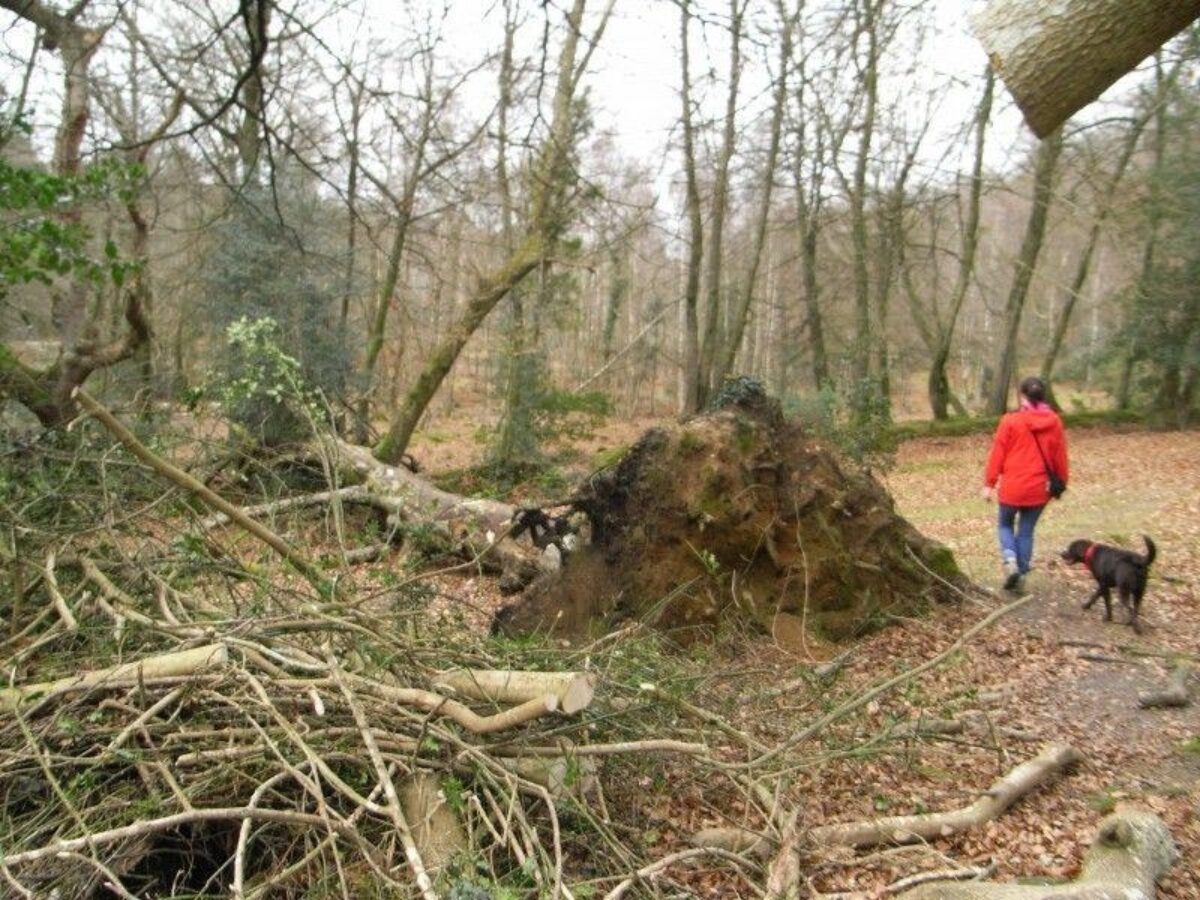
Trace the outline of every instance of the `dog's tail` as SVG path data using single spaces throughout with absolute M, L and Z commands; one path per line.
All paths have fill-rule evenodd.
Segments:
M 1142 565 L 1146 567 L 1149 567 L 1156 557 L 1156 546 L 1149 536 L 1144 535 L 1142 536 L 1147 548 L 1147 552 L 1143 558 Z

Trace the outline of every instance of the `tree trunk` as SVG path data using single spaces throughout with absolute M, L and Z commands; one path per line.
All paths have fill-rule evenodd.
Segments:
M 407 158 L 408 170 L 400 196 L 394 202 L 394 234 L 387 261 L 384 279 L 376 298 L 376 304 L 368 323 L 366 356 L 360 381 L 362 393 L 357 406 L 356 434 L 360 442 L 366 443 L 370 425 L 372 399 L 376 378 L 377 362 L 384 343 L 389 313 L 395 296 L 405 255 L 408 233 L 415 209 L 417 191 L 425 172 L 427 147 L 433 129 L 435 112 L 433 60 L 428 55 L 425 60 L 424 82 L 422 86 L 422 100 L 424 104 L 419 129 L 411 153 Z
M 48 369 L 38 370 L 23 364 L 6 348 L 0 345 L 0 398 L 10 397 L 31 411 L 45 428 L 64 427 L 75 415 L 74 389 L 83 384 L 93 372 L 130 357 L 149 340 L 150 330 L 140 303 L 143 295 L 133 288 L 124 292 L 125 333 L 108 343 L 101 342 L 94 322 L 88 321 L 88 292 L 83 284 L 74 280 L 57 293 L 51 316 L 62 343 L 63 357 Z M 107 31 L 88 28 L 36 0 L 0 0 L 0 8 L 7 9 L 42 29 L 44 45 L 56 48 L 63 60 L 64 80 L 62 107 L 54 145 L 54 172 L 72 179 L 82 175 L 82 141 L 90 115 L 91 76 L 90 63 Z M 57 213 L 61 221 L 68 226 L 83 224 L 83 210 L 75 203 Z
M 266 95 L 262 70 L 269 41 L 268 32 L 274 0 L 250 0 L 240 5 L 239 10 L 246 32 L 249 57 L 247 65 L 248 74 L 242 86 L 239 105 L 243 112 L 242 121 L 234 137 L 239 159 L 242 167 L 241 177 L 244 184 L 250 185 L 258 182 L 262 143 L 264 136 L 264 107 Z
M 1054 0 L 995 0 L 973 19 L 973 28 L 999 74 L 1023 112 L 1028 125 L 1039 138 L 1046 138 L 1071 116 L 1200 15 L 1200 0 Z
M 1013 280 L 1006 307 L 1005 337 L 987 409 L 990 415 L 1000 415 L 1005 411 L 1010 387 L 1017 362 L 1017 343 L 1022 313 L 1044 239 L 1056 166 L 1063 147 L 1062 132 L 1055 132 L 1038 148 L 1034 179 L 1034 196 L 1026 231 L 1015 268 Z
M 976 111 L 975 126 L 975 152 L 969 193 L 967 218 L 963 234 L 959 269 L 946 321 L 940 328 L 929 371 L 928 388 L 931 410 L 935 419 L 942 420 L 947 418 L 951 392 L 946 370 L 950 355 L 957 321 L 970 287 L 979 240 L 979 231 L 985 138 L 993 101 L 995 78 L 991 65 L 986 68 L 984 92 Z
M 494 460 L 504 467 L 530 462 L 538 448 L 533 432 L 532 410 L 528 399 L 536 389 L 535 348 L 526 324 L 523 289 L 517 285 L 509 294 L 510 318 L 507 331 L 507 358 L 505 362 L 504 402 L 494 452 Z M 499 75 L 499 98 L 497 138 L 497 181 L 500 194 L 503 236 L 505 253 L 514 253 L 516 238 L 516 211 L 508 169 L 509 135 L 509 114 L 513 105 L 514 75 L 513 53 L 516 29 L 512 0 L 505 3 L 505 40 Z
M 706 312 L 704 333 L 700 348 L 700 363 L 698 409 L 704 407 L 711 399 L 719 385 L 715 384 L 716 368 L 720 345 L 724 338 L 721 326 L 721 300 L 723 281 L 723 241 L 726 215 L 728 210 L 729 170 L 736 143 L 736 116 L 741 70 L 741 41 L 742 23 L 747 0 L 730 0 L 730 59 L 729 80 L 721 150 L 718 160 L 711 205 L 711 219 L 706 270 Z
M 732 372 L 748 320 L 756 282 L 765 244 L 781 138 L 782 126 L 787 96 L 787 73 L 792 54 L 792 38 L 796 17 L 787 13 L 780 2 L 778 11 L 782 19 L 779 72 L 776 79 L 767 156 L 762 177 L 762 195 L 755 226 L 754 239 L 749 268 L 744 282 L 734 296 L 730 333 L 722 345 L 713 380 L 713 388 L 717 388 Z
M 1112 208 L 1112 200 L 1135 151 L 1141 135 L 1151 115 L 1143 115 L 1132 124 L 1116 166 L 1107 182 L 1099 199 L 1099 205 L 1083 252 L 1078 262 L 1073 279 L 1065 294 L 1042 366 L 1040 374 L 1047 387 L 1047 399 L 1053 403 L 1052 373 L 1073 312 L 1088 277 L 1102 228 Z
M 1131 401 L 1133 371 L 1142 349 L 1138 344 L 1136 322 L 1152 277 L 1163 215 L 1160 185 L 1166 150 L 1166 96 L 1168 88 L 1160 54 L 1155 59 L 1155 91 L 1153 105 L 1154 132 L 1152 138 L 1152 160 L 1150 170 L 1146 175 L 1149 193 L 1146 204 L 1148 233 L 1143 250 L 1141 266 L 1126 315 L 1123 332 L 1126 336 L 1121 371 L 1115 401 L 1117 409 L 1127 410 Z
M 862 76 L 865 108 L 859 128 L 859 140 L 849 201 L 850 206 L 855 308 L 855 345 L 853 355 L 854 394 L 860 405 L 870 397 L 872 332 L 871 319 L 868 234 L 866 215 L 867 172 L 875 123 L 878 97 L 878 45 L 877 16 L 883 0 L 862 0 L 861 34 L 865 34 L 867 42 L 866 58 Z
M 700 381 L 701 377 L 698 304 L 704 239 L 701 206 L 696 170 L 695 133 L 692 115 L 689 39 L 690 14 L 688 0 L 681 0 L 681 13 L 682 120 L 686 182 L 686 204 L 689 227 L 689 248 L 684 291 L 683 378 L 681 412 L 686 414 L 697 412 L 700 406 Z
M 796 146 L 793 155 L 793 180 L 797 210 L 797 235 L 800 247 L 805 325 L 807 330 L 814 387 L 819 390 L 831 382 L 827 351 L 825 346 L 822 317 L 819 304 L 819 284 L 817 274 L 818 244 L 820 226 L 819 217 L 822 193 L 822 146 L 818 137 L 816 152 L 812 156 L 813 173 L 811 185 L 806 185 L 802 165 L 808 153 L 806 138 L 807 119 L 804 98 L 805 86 L 805 60 L 802 53 L 798 73 Z

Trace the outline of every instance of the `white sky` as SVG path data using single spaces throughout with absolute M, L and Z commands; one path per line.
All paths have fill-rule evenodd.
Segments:
M 680 162 L 668 148 L 679 114 L 678 6 L 670 0 L 619 0 L 586 80 L 598 129 L 611 133 L 624 156 L 652 165 L 661 186 L 678 172 Z M 970 119 L 978 94 L 985 53 L 969 32 L 968 15 L 986 4 L 986 0 L 928 0 L 936 33 L 922 52 L 904 60 L 895 51 L 887 63 L 900 69 L 911 68 L 911 85 L 939 86 L 941 92 L 934 131 L 927 140 L 928 151 L 922 161 L 927 177 L 950 173 L 967 162 L 955 155 L 943 158 L 947 138 Z M 320 33 L 336 49 L 387 39 L 444 6 L 448 11 L 443 33 L 443 53 L 470 65 L 501 46 L 503 14 L 499 0 L 362 0 L 348 11 L 333 14 L 320 25 Z M 717 117 L 722 107 L 727 60 L 726 34 L 717 26 L 693 31 L 694 75 L 705 111 Z M 1022 161 L 1033 141 L 1006 93 L 998 91 L 988 147 L 988 166 L 995 171 Z M 761 50 L 749 43 L 744 49 L 741 130 L 751 129 L 764 111 L 768 81 Z M 44 53 L 40 62 L 49 67 L 36 84 L 40 122 L 54 122 L 59 84 L 56 61 Z M 479 71 L 463 94 L 468 107 L 483 113 L 494 105 L 496 89 L 494 70 Z M 32 28 L 12 25 L 13 15 L 0 11 L 0 41 L 18 60 L 27 50 Z M 529 50 L 540 40 L 542 23 L 540 2 L 529 1 L 521 43 Z M 726 0 L 693 0 L 701 15 L 725 17 L 728 5 Z M 0 73 L 11 92 L 21 75 L 11 55 Z M 920 89 L 907 88 L 915 116 L 925 115 Z M 1105 97 L 1118 97 L 1127 92 L 1136 73 L 1114 86 Z M 558 25 L 565 0 L 552 0 L 550 14 Z M 591 0 L 588 11 L 593 22 L 605 0 Z M 1080 116 L 1096 118 L 1104 114 L 1103 102 Z M 705 89 L 703 78 L 710 67 L 718 80 Z M 152 11 L 165 0 L 142 0 L 142 8 Z

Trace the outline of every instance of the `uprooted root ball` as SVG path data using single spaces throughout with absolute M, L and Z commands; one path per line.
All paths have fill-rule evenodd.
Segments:
M 577 495 L 576 504 L 591 520 L 591 538 L 558 572 L 540 580 L 496 616 L 496 629 L 507 632 L 546 630 L 557 636 L 576 638 L 606 630 L 623 618 L 641 618 L 689 640 L 734 614 L 776 634 L 804 629 L 836 641 L 861 632 L 893 615 L 909 615 L 953 592 L 949 585 L 965 583 L 948 549 L 926 538 L 897 513 L 889 493 L 869 474 L 845 463 L 796 423 L 783 421 L 777 402 L 751 391 L 702 416 L 647 432 L 618 465 L 594 477 Z

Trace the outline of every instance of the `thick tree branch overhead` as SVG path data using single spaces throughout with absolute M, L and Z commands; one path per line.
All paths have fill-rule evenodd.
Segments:
M 1030 128 L 1040 138 L 1046 137 L 1140 62 L 1200 16 L 1200 0 L 993 0 L 971 23 L 995 69 L 1015 99 Z

